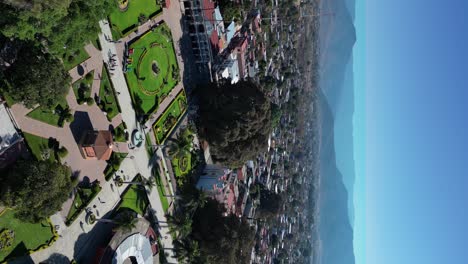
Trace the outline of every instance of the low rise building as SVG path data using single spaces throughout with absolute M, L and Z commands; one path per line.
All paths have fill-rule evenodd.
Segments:
M 88 159 L 107 160 L 109 159 L 112 153 L 113 144 L 113 140 L 111 132 L 103 130 L 98 131 L 94 131 L 86 131 L 83 135 L 79 143 L 80 151 L 84 159 Z
M 6 167 L 16 161 L 22 154 L 26 152 L 26 147 L 24 143 L 23 137 L 19 134 L 17 125 L 12 114 L 3 102 L 0 102 L 0 169 Z

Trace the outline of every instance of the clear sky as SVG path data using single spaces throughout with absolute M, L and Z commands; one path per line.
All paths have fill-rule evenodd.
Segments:
M 357 0 L 356 28 L 358 40 L 354 51 L 355 61 L 356 109 L 354 121 L 355 129 L 354 133 L 357 177 L 355 193 L 355 251 L 357 264 L 468 264 L 468 78 L 468 0 Z

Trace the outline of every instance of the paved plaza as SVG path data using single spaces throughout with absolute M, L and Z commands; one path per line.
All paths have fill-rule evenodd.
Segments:
M 155 142 L 152 125 L 162 114 L 183 88 L 183 83 L 179 82 L 142 127 L 138 124 L 129 91 L 122 68 L 122 61 L 125 43 L 148 30 L 155 24 L 164 20 L 171 30 L 175 50 L 181 76 L 183 76 L 184 68 L 178 44 L 182 36 L 180 3 L 172 1 L 169 9 L 164 9 L 162 14 L 140 26 L 138 30 L 117 41 L 111 41 L 111 32 L 108 21 L 100 21 L 101 33 L 98 37 L 102 48 L 101 52 L 89 43 L 85 48 L 90 57 L 79 65 L 69 71 L 73 83 L 94 70 L 94 78 L 91 89 L 91 96 L 99 95 L 103 64 L 110 65 L 109 54 L 116 54 L 115 65 L 109 76 L 116 92 L 116 96 L 122 111 L 109 122 L 104 112 L 96 105 L 78 105 L 73 89 L 69 89 L 66 100 L 76 119 L 70 124 L 66 122 L 63 127 L 56 127 L 31 118 L 26 115 L 33 109 L 28 109 L 19 104 L 13 105 L 12 110 L 22 131 L 45 138 L 54 137 L 67 148 L 69 153 L 63 162 L 82 178 L 87 177 L 92 181 L 99 179 L 102 189 L 94 200 L 88 206 L 98 218 L 105 216 L 119 203 L 121 194 L 127 186 L 118 187 L 111 181 L 105 181 L 103 172 L 108 163 L 104 161 L 83 159 L 79 150 L 76 137 L 77 130 L 86 128 L 86 123 L 90 123 L 93 129 L 108 130 L 110 126 L 116 127 L 124 120 L 129 131 L 139 130 L 144 133 L 150 133 L 153 146 Z M 32 254 L 31 257 L 35 264 L 45 260 L 54 253 L 59 253 L 71 259 L 87 260 L 94 255 L 95 245 L 102 240 L 109 231 L 109 226 L 98 222 L 93 225 L 88 225 L 85 220 L 86 215 L 83 211 L 76 220 L 69 226 L 65 225 L 64 220 L 73 200 L 73 196 L 65 204 L 62 210 L 51 217 L 51 221 L 56 228 L 60 238 L 50 247 Z M 123 161 L 118 172 L 119 176 L 130 179 L 139 173 L 146 178 L 150 177 L 153 165 L 158 164 L 166 177 L 163 182 L 171 181 L 168 172 L 170 168 L 162 151 L 158 148 L 155 159 L 150 159 L 144 146 L 131 149 L 124 143 L 116 143 L 114 151 L 120 152 L 128 152 L 128 156 Z M 157 187 L 147 191 L 152 211 L 160 224 L 161 241 L 169 263 L 178 263 L 172 252 L 173 244 Z M 169 190 L 165 192 L 173 194 L 173 188 L 166 183 Z M 21 263 L 21 258 L 14 262 Z

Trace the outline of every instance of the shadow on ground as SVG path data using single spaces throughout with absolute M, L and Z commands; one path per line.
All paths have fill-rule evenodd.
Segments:
M 74 249 L 74 253 L 73 258 L 79 263 L 94 263 L 94 259 L 98 250 L 105 247 L 110 240 L 112 236 L 112 229 L 114 225 L 110 223 L 97 222 L 91 230 L 89 225 L 85 222 L 81 222 L 82 229 L 84 229 L 86 233 L 81 234 L 77 239 L 75 243 Z M 110 212 L 101 218 L 107 219 L 110 215 Z
M 68 264 L 70 263 L 70 259 L 68 257 L 58 253 L 53 253 L 48 259 L 39 263 L 40 264 Z
M 93 130 L 93 126 L 87 112 L 79 111 L 75 111 L 74 116 L 74 121 L 70 124 L 70 128 L 76 143 L 78 144 L 84 132 L 89 130 Z

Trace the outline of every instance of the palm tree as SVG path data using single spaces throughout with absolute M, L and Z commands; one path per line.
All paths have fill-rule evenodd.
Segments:
M 197 190 L 196 190 L 194 194 L 188 202 L 183 205 L 190 213 L 191 211 L 192 218 L 197 209 L 202 208 L 206 205 L 207 201 L 207 197 L 205 192 Z
M 184 129 L 184 130 L 180 132 L 178 137 L 176 138 L 178 139 L 168 139 L 168 145 L 167 143 L 168 151 L 169 155 L 173 157 L 183 156 L 184 155 L 191 152 L 192 148 L 193 138 L 193 136 L 189 129 Z
M 174 250 L 178 259 L 183 263 L 200 263 L 200 256 L 201 256 L 199 248 L 198 241 L 195 240 L 190 238 L 185 238 L 181 239 L 177 239 L 173 242 L 174 246 Z
M 188 215 L 182 214 L 177 214 L 175 215 L 167 215 L 167 221 L 174 227 L 177 232 L 177 237 L 180 238 L 184 238 L 188 236 L 191 233 L 192 229 L 192 219 L 187 216 Z
M 120 213 L 113 219 L 105 219 L 103 218 L 97 219 L 95 215 L 92 211 L 89 210 L 86 219 L 89 224 L 93 224 L 94 222 L 111 223 L 116 225 L 123 230 L 128 231 L 132 230 L 136 226 L 137 218 L 134 212 L 128 210 Z
M 147 178 L 141 177 L 141 180 L 139 181 L 124 181 L 120 176 L 114 179 L 117 186 L 122 186 L 123 184 L 127 184 L 143 186 L 143 187 L 151 192 L 151 190 L 156 184 L 155 178 L 151 176 L 152 177 Z
M 129 211 L 125 211 L 116 216 L 115 221 L 114 223 L 121 229 L 125 231 L 130 231 L 134 228 L 136 227 L 137 219 L 134 212 Z

